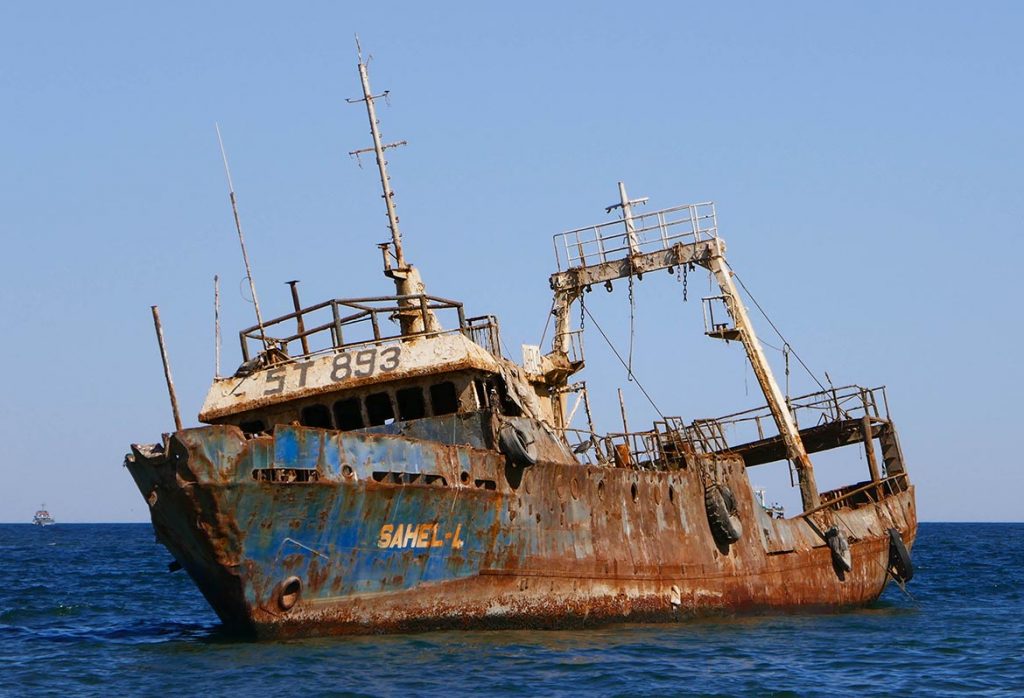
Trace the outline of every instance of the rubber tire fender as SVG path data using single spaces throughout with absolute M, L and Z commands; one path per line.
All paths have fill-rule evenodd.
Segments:
M 499 428 L 498 437 L 500 450 L 517 466 L 524 467 L 534 465 L 538 458 L 537 448 L 534 438 L 512 423 L 506 422 Z
M 888 528 L 888 534 L 890 539 L 888 569 L 894 578 L 901 583 L 909 582 L 914 577 L 914 566 L 909 552 L 899 531 L 895 528 Z
M 825 532 L 825 538 L 831 553 L 833 564 L 837 571 L 845 573 L 852 571 L 852 556 L 848 538 L 838 527 L 833 526 Z
M 727 544 L 733 544 L 741 538 L 743 533 L 743 526 L 738 514 L 735 497 L 728 486 L 721 484 L 712 484 L 705 489 L 705 505 L 710 526 L 713 535 L 717 541 Z

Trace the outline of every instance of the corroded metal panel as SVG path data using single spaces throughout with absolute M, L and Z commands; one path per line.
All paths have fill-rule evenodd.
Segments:
M 827 546 L 806 519 L 764 519 L 739 457 L 714 457 L 716 470 L 735 494 L 741 520 L 768 525 L 789 550 L 773 549 L 757 531 L 749 530 L 737 543 L 723 548 L 713 538 L 704 508 L 700 466 L 670 471 L 644 471 L 543 461 L 518 471 L 498 452 L 386 434 L 342 433 L 296 427 L 279 427 L 273 436 L 245 440 L 237 428 L 216 426 L 177 432 L 163 449 L 136 449 L 126 462 L 150 505 L 157 533 L 229 625 L 265 636 L 278 636 L 452 627 L 560 627 L 623 620 L 676 620 L 700 613 L 754 609 L 860 604 L 876 598 L 886 583 L 887 528 L 897 527 L 911 544 L 916 530 L 912 488 L 878 504 L 833 512 L 832 519 L 850 531 L 854 571 L 840 579 Z M 261 468 L 315 469 L 318 479 L 301 482 L 266 482 L 253 477 Z M 283 584 L 295 577 L 302 589 L 293 607 L 281 608 Z M 375 480 L 385 472 L 419 477 L 414 480 Z

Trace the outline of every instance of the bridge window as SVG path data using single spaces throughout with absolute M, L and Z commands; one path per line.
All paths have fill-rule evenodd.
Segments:
M 394 419 L 394 410 L 391 401 L 390 395 L 386 392 L 370 394 L 366 398 L 366 408 L 370 426 L 375 426 L 385 424 Z
M 457 413 L 459 405 L 458 397 L 454 383 L 449 381 L 430 386 L 430 397 L 433 415 L 441 415 Z
M 473 381 L 473 384 L 479 408 L 484 409 L 488 407 L 488 402 L 487 389 L 482 380 L 478 379 Z
M 399 415 L 400 420 L 408 420 L 419 419 L 425 416 L 426 412 L 426 407 L 422 389 L 418 386 L 401 389 L 396 392 L 396 398 Z
M 331 416 L 328 409 L 325 405 L 317 404 L 302 407 L 300 418 L 300 424 L 309 427 L 330 429 L 332 426 Z
M 242 431 L 247 434 L 256 434 L 266 430 L 263 420 L 259 419 L 255 420 L 242 422 L 239 426 Z
M 359 429 L 364 427 L 364 423 L 361 408 L 361 401 L 357 398 L 349 398 L 336 401 L 333 406 L 334 417 L 337 428 L 343 430 Z

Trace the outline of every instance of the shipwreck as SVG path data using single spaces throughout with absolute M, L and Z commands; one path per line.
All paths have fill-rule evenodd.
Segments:
M 334 299 L 303 306 L 292 283 L 294 312 L 264 320 L 239 332 L 243 363 L 232 376 L 215 378 L 193 428 L 182 428 L 168 368 L 177 428 L 155 444 L 133 445 L 124 462 L 148 505 L 157 538 L 190 577 L 229 630 L 265 637 L 483 627 L 567 627 L 626 621 L 672 622 L 703 614 L 857 606 L 876 600 L 891 579 L 902 586 L 914 573 L 909 552 L 917 531 L 915 500 L 884 388 L 832 387 L 804 396 L 786 396 L 777 384 L 725 256 L 713 203 L 691 204 L 640 214 L 621 183 L 612 221 L 555 235 L 556 271 L 551 275 L 553 340 L 548 350 L 527 345 L 521 364 L 505 357 L 495 316 L 467 316 L 463 303 L 428 294 L 419 271 L 405 256 L 384 154 L 373 94 L 361 55 L 359 72 L 373 143 L 392 239 L 379 246 L 385 276 L 394 283 L 393 295 Z M 595 433 L 586 392 L 582 333 L 571 321 L 589 289 L 659 271 L 706 269 L 717 283 L 718 295 L 706 299 L 705 335 L 742 344 L 764 398 L 764 406 L 720 418 L 690 420 L 662 415 L 648 430 Z M 790 517 L 767 505 L 748 480 L 749 469 L 780 460 L 791 465 L 803 509 Z M 868 464 L 863 481 L 820 493 L 811 454 L 844 446 Z M 587 418 L 587 428 L 571 427 L 581 402 Z

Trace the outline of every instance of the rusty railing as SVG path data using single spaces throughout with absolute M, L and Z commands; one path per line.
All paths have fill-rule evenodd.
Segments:
M 265 339 L 268 346 L 290 358 L 361 346 L 396 342 L 405 339 L 461 332 L 496 356 L 500 356 L 500 340 L 497 322 L 493 317 L 485 316 L 466 319 L 462 303 L 424 294 L 346 299 L 333 299 L 297 310 L 243 330 L 239 334 L 244 361 L 249 361 L 254 354 L 252 346 L 258 347 L 257 353 L 263 350 Z M 418 314 L 423 328 L 431 327 L 429 316 L 433 313 L 441 324 L 455 325 L 454 329 L 402 333 L 398 317 Z M 456 322 L 441 322 L 444 316 L 452 317 Z
M 678 244 L 689 244 L 717 238 L 717 220 L 714 202 L 703 202 L 665 209 L 655 212 L 632 215 L 633 231 L 631 241 L 623 220 L 613 221 L 556 234 L 553 239 L 556 261 L 559 272 L 576 267 L 585 267 L 617 260 L 628 257 L 632 254 L 667 250 Z
M 848 385 L 790 398 L 788 402 L 795 421 L 802 428 L 821 425 L 841 420 L 857 419 L 867 415 L 871 420 L 888 421 L 889 412 L 885 386 L 866 388 L 855 385 Z M 701 419 L 684 426 L 685 437 L 699 452 L 710 452 L 726 450 L 730 447 L 778 437 L 778 430 L 768 405 L 759 407 L 712 419 Z M 681 422 L 680 418 L 669 418 Z

